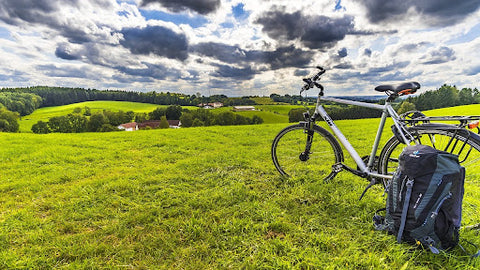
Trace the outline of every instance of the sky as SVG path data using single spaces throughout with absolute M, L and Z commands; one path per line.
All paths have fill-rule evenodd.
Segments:
M 328 95 L 377 95 L 373 88 L 380 84 L 392 84 L 408 81 L 419 81 L 423 91 L 435 89 L 446 83 L 460 87 L 480 87 L 480 0 L 304 0 L 300 1 L 284 0 L 0 0 L 0 87 L 56 86 L 141 91 L 171 92 L 189 94 L 241 96 L 280 94 L 297 94 L 302 85 L 302 78 L 314 72 L 319 65 L 327 69 L 322 81 Z

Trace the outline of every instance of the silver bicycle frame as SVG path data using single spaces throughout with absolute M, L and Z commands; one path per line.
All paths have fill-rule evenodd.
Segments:
M 379 145 L 385 123 L 388 116 L 391 117 L 400 135 L 405 142 L 411 142 L 412 138 L 411 136 L 400 123 L 398 114 L 395 111 L 389 102 L 386 102 L 385 105 L 381 105 L 369 103 L 329 97 L 318 97 L 315 113 L 319 114 L 325 121 L 335 135 L 348 152 L 362 172 L 363 172 L 370 176 L 387 179 L 391 179 L 392 175 L 383 175 L 371 171 Z M 330 101 L 338 103 L 359 106 L 383 111 L 380 122 L 367 165 L 363 161 L 358 153 L 339 129 L 320 103 L 320 100 Z

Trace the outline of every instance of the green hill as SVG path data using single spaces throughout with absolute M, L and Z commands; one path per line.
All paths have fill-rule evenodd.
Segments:
M 426 111 L 424 113 L 428 116 L 434 116 L 455 115 L 475 115 L 479 116 L 480 114 L 480 104 L 473 104 L 471 105 L 467 105 L 452 107 L 438 109 Z
M 137 113 L 143 112 L 147 113 L 152 111 L 158 107 L 169 107 L 166 105 L 160 105 L 144 103 L 117 101 L 91 101 L 87 102 L 84 102 L 60 106 L 50 107 L 46 107 L 35 110 L 32 114 L 22 117 L 19 122 L 20 126 L 20 132 L 31 132 L 31 126 L 41 120 L 45 122 L 52 117 L 66 115 L 73 112 L 74 109 L 79 108 L 83 110 L 85 107 L 89 107 L 92 113 L 96 111 L 108 110 L 115 111 L 123 110 L 124 111 L 133 111 Z M 282 105 L 255 105 L 258 111 L 235 112 L 239 114 L 250 118 L 256 115 L 260 116 L 264 121 L 264 123 L 288 123 L 288 111 L 293 108 L 297 108 L 300 106 Z M 211 112 L 215 113 L 219 113 L 227 111 L 232 111 L 233 107 L 224 107 L 216 109 L 212 109 Z M 190 110 L 195 110 L 199 108 L 192 106 L 182 106 Z
M 92 113 L 98 111 L 106 110 L 117 111 L 133 111 L 137 113 L 143 112 L 147 113 L 152 111 L 158 107 L 169 107 L 166 105 L 160 105 L 144 103 L 117 101 L 87 101 L 89 102 L 84 102 L 60 106 L 50 107 L 46 107 L 35 110 L 32 114 L 22 117 L 19 122 L 20 126 L 20 132 L 31 132 L 31 126 L 41 120 L 45 122 L 51 117 L 67 115 L 67 114 L 72 113 L 75 108 L 79 108 L 83 110 L 85 107 L 89 107 Z M 185 108 L 196 109 L 197 107 L 186 106 Z
M 282 179 L 275 170 L 270 160 L 270 146 L 273 138 L 286 124 L 265 124 L 252 126 L 212 127 L 105 133 L 54 134 L 0 133 L 1 148 L 0 157 L 0 269 L 50 269 L 54 268 L 85 269 L 322 269 L 479 269 L 480 261 L 468 259 L 458 248 L 447 255 L 434 255 L 406 244 L 396 244 L 394 236 L 374 231 L 371 221 L 373 213 L 384 204 L 381 188 L 373 188 L 360 203 L 358 199 L 367 181 L 344 172 L 328 183 L 313 179 Z M 354 146 L 359 148 L 362 154 L 368 153 L 378 119 L 337 122 Z M 477 230 L 461 234 L 478 245 Z

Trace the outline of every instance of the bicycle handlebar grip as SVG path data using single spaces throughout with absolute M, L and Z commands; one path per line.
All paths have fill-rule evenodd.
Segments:
M 314 81 L 318 80 L 321 75 L 325 73 L 326 70 L 323 68 L 319 66 L 316 67 L 321 70 L 311 79 Z

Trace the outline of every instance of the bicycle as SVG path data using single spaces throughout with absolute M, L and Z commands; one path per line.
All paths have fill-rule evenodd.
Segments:
M 406 145 L 413 144 L 424 144 L 459 155 L 460 164 L 466 168 L 466 173 L 464 209 L 465 216 L 477 213 L 477 207 L 480 203 L 480 134 L 479 124 L 480 116 L 456 116 L 428 117 L 418 110 L 399 115 L 391 105 L 396 98 L 414 93 L 422 86 L 417 82 L 406 82 L 397 86 L 387 85 L 376 86 L 375 91 L 386 93 L 387 97 L 384 105 L 355 101 L 324 96 L 324 87 L 318 82 L 326 70 L 321 67 L 316 67 L 320 70 L 314 76 L 303 79 L 305 84 L 300 91 L 300 96 L 304 92 L 315 87 L 319 89 L 314 113 L 305 112 L 303 121 L 285 128 L 278 133 L 272 142 L 271 153 L 273 163 L 282 176 L 289 177 L 311 177 L 320 178 L 326 181 L 333 179 L 338 173 L 344 170 L 371 181 L 360 197 L 373 185 L 381 183 L 386 187 L 388 180 L 392 178 L 394 172 L 398 165 L 398 156 Z M 320 101 L 327 101 L 370 108 L 383 111 L 370 154 L 362 158 L 336 125 L 323 106 Z M 386 143 L 377 157 L 383 130 L 389 116 L 393 121 L 392 129 L 393 135 Z M 350 156 L 356 162 L 357 170 L 346 165 L 341 145 L 345 148 Z M 315 123 L 319 116 L 323 119 L 333 133 Z M 458 124 L 436 123 L 442 121 L 454 121 Z M 471 210 L 465 211 L 465 203 L 469 206 Z M 466 217 L 466 223 L 473 223 Z

